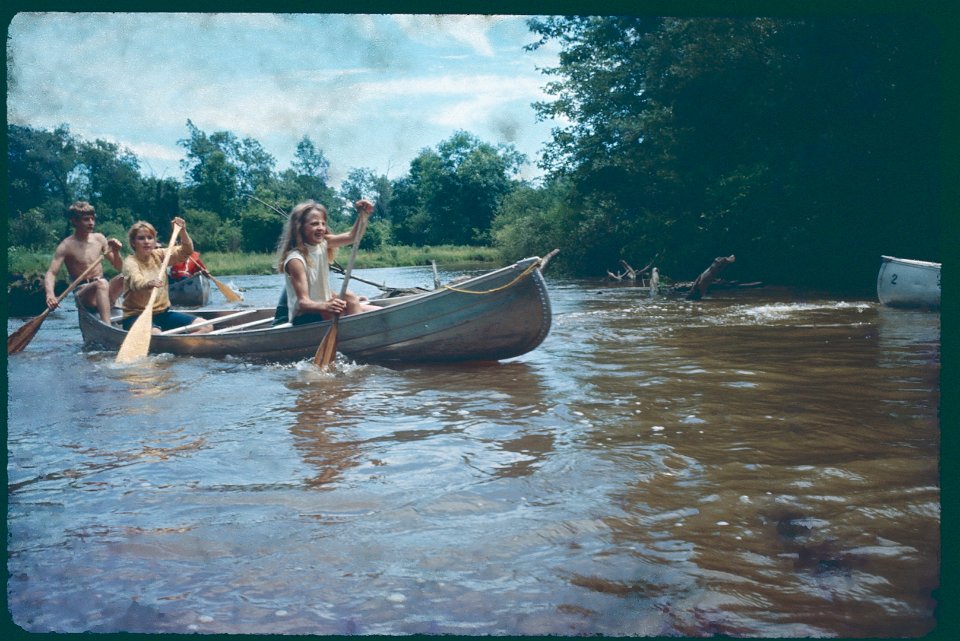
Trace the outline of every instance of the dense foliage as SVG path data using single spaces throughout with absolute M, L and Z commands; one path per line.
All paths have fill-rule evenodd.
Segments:
M 278 173 L 275 159 L 255 140 L 224 131 L 207 134 L 187 120 L 188 137 L 178 142 L 185 149 L 183 182 L 142 176 L 137 158 L 132 153 L 102 139 L 91 143 L 72 135 L 65 124 L 52 132 L 9 124 L 10 246 L 50 250 L 69 229 L 63 212 L 76 199 L 88 200 L 97 208 L 99 230 L 120 237 L 136 219 L 145 219 L 164 231 L 175 214 L 187 217 L 195 242 L 201 251 L 272 251 L 279 236 L 286 213 L 295 203 L 311 198 L 327 205 L 334 229 L 345 229 L 354 219 L 351 202 L 365 196 L 378 204 L 362 246 L 373 248 L 397 241 L 414 246 L 452 244 L 479 245 L 488 242 L 491 223 L 503 197 L 517 185 L 513 177 L 524 159 L 510 146 L 494 147 L 465 132 L 457 132 L 434 149 L 424 148 L 411 164 L 410 174 L 393 181 L 366 168 L 352 168 L 337 190 L 328 185 L 329 161 L 307 136 L 302 137 L 290 167 Z
M 200 250 L 269 252 L 283 224 L 282 211 L 309 197 L 327 204 L 334 228 L 344 229 L 354 217 L 347 203 L 363 195 L 378 203 L 363 245 L 496 245 L 508 259 L 561 249 L 554 268 L 580 275 L 602 275 L 622 258 L 639 267 L 655 257 L 662 273 L 691 279 L 717 255 L 737 254 L 736 274 L 749 279 L 837 288 L 871 283 L 881 253 L 939 261 L 944 112 L 942 36 L 938 26 L 920 15 L 807 17 L 803 18 L 674 18 L 631 16 L 542 17 L 529 20 L 535 48 L 556 42 L 561 50 L 558 67 L 545 70 L 548 99 L 534 106 L 540 117 L 557 123 L 538 163 L 547 172 L 542 182 L 524 183 L 516 177 L 525 158 L 510 145 L 493 146 L 462 130 L 418 154 L 404 174 L 392 180 L 367 168 L 354 168 L 336 189 L 329 185 L 329 160 L 305 135 L 289 168 L 282 170 L 258 142 L 226 131 L 206 133 L 187 120 L 182 181 L 143 175 L 137 157 L 111 142 L 80 140 L 64 125 L 52 131 L 8 125 L 9 238 L 12 246 L 49 250 L 67 230 L 63 209 L 75 199 L 88 199 L 97 207 L 102 231 L 119 236 L 135 219 L 144 218 L 164 230 L 173 215 L 186 215 Z
M 570 235 L 560 256 L 576 272 L 596 272 L 622 257 L 638 267 L 657 255 L 665 272 L 691 278 L 717 255 L 737 254 L 739 270 L 756 279 L 833 286 L 870 283 L 882 253 L 939 261 L 941 131 L 944 125 L 940 39 L 936 26 L 920 16 L 900 15 L 801 19 L 739 18 L 558 17 L 531 19 L 530 28 L 542 38 L 532 48 L 555 40 L 563 49 L 547 89 L 553 100 L 536 105 L 543 118 L 563 118 L 570 124 L 557 128 L 540 162 L 553 178 L 545 190 L 559 189 L 563 195 L 532 208 L 537 227 L 519 209 L 531 207 L 528 196 L 506 208 L 497 224 L 499 242 L 520 248 L 532 232 L 559 240 L 563 229 Z

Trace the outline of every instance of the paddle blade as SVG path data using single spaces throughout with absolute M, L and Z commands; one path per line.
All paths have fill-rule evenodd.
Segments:
M 212 276 L 208 275 L 227 300 L 231 302 L 239 302 L 243 300 L 242 296 L 235 292 L 228 286 Z
M 338 329 L 338 324 L 335 318 L 333 323 L 326 333 L 317 350 L 314 360 L 315 365 L 323 369 L 328 368 L 335 358 Z
M 22 326 L 12 333 L 8 338 L 8 355 L 18 353 L 23 350 L 36 334 L 40 326 L 50 311 L 48 307 L 44 312 L 28 321 Z
M 152 306 L 153 298 L 151 297 L 150 304 L 140 315 L 131 327 L 118 351 L 115 362 L 120 363 L 129 363 L 147 355 L 152 337 Z

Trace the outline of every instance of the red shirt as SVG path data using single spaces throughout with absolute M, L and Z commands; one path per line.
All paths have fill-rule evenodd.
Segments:
M 175 264 L 170 267 L 170 279 L 174 281 L 183 280 L 203 271 L 208 271 L 200 258 L 198 252 L 194 251 L 185 261 Z

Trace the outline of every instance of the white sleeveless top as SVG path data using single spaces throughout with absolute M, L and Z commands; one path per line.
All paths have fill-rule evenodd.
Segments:
M 294 250 L 290 252 L 284 261 L 285 286 L 287 295 L 288 313 L 288 319 L 292 322 L 299 314 L 299 304 L 290 276 L 286 270 L 287 263 L 293 260 L 300 260 L 304 265 L 307 275 L 309 296 L 313 301 L 324 302 L 332 297 L 329 281 L 329 265 L 327 255 L 327 243 L 324 239 L 319 245 L 307 245 L 309 252 L 310 263 L 308 264 L 299 250 Z

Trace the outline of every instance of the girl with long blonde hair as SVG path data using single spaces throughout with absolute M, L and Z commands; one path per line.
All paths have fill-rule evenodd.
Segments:
M 278 270 L 285 274 L 285 290 L 288 308 L 288 320 L 295 325 L 332 319 L 336 315 L 347 315 L 377 309 L 350 291 L 343 300 L 332 292 L 329 281 L 329 268 L 337 248 L 356 242 L 360 221 L 368 219 L 373 210 L 373 204 L 364 198 L 354 203 L 359 217 L 350 231 L 338 234 L 331 233 L 327 225 L 327 211 L 324 206 L 312 200 L 300 203 L 293 208 L 278 243 Z

